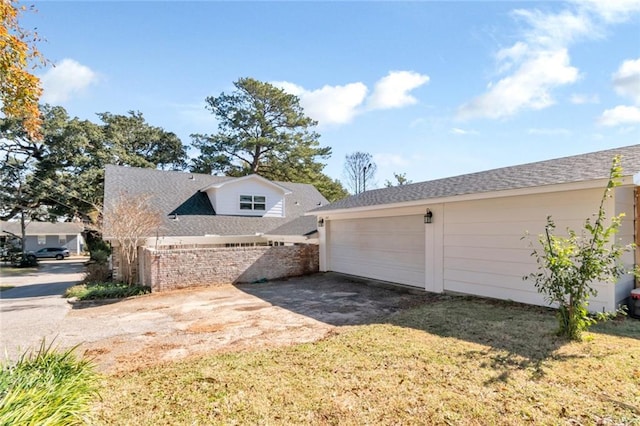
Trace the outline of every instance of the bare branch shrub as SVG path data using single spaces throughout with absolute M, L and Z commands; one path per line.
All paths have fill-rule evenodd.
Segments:
M 151 196 L 145 195 L 139 195 L 133 196 L 122 192 L 110 205 L 106 206 L 104 217 L 104 223 L 105 237 L 111 240 L 113 245 L 118 247 L 120 256 L 122 280 L 129 285 L 135 284 L 134 269 L 137 259 L 138 248 L 146 238 L 156 235 L 162 223 L 161 213 L 152 207 L 149 201 Z

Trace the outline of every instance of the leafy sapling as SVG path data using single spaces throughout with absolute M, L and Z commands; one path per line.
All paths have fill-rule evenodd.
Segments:
M 580 234 L 567 227 L 567 236 L 555 235 L 556 225 L 551 216 L 548 216 L 544 234 L 540 235 L 538 240 L 541 248 L 533 247 L 532 255 L 538 264 L 538 272 L 530 274 L 523 279 L 531 279 L 539 293 L 543 295 L 548 303 L 557 305 L 558 334 L 571 340 L 581 340 L 583 332 L 597 322 L 611 317 L 614 313 L 604 313 L 593 316 L 588 313 L 589 298 L 597 296 L 597 289 L 593 286 L 599 282 L 615 282 L 623 275 L 630 272 L 621 261 L 623 254 L 636 248 L 633 244 L 622 245 L 614 240 L 625 213 L 612 216 L 608 225 L 606 224 L 607 216 L 605 209 L 606 201 L 613 196 L 612 190 L 621 184 L 623 175 L 619 156 L 615 156 L 610 170 L 608 183 L 601 199 L 598 211 L 594 218 L 587 218 Z

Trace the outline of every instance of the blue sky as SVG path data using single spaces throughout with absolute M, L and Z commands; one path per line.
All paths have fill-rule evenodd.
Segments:
M 176 133 L 188 145 L 190 133 L 215 133 L 216 121 L 204 107 L 204 98 L 233 90 L 233 81 L 245 76 L 273 83 L 299 96 L 307 114 L 318 121 L 321 143 L 334 151 L 324 171 L 333 178 L 343 179 L 344 155 L 357 151 L 371 152 L 378 167 L 377 180 L 379 187 L 396 172 L 415 182 L 521 163 L 640 143 L 640 0 L 598 1 L 574 2 L 472 1 L 428 2 L 35 2 L 38 12 L 23 15 L 22 25 L 36 30 L 46 40 L 39 49 L 57 67 L 38 70 L 44 84 L 44 102 L 64 106 L 71 115 L 96 121 L 96 112 L 125 113 L 130 110 L 142 111 L 149 123 Z

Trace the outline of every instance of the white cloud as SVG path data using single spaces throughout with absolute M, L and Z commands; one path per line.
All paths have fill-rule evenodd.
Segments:
M 325 85 L 321 89 L 313 90 L 307 90 L 300 86 L 289 82 L 283 81 L 281 82 L 272 82 L 273 85 L 281 88 L 288 93 L 298 96 L 301 104 L 307 115 L 322 124 L 342 124 L 350 122 L 359 111 L 358 109 L 363 103 L 367 93 L 367 88 L 364 84 L 359 82 L 347 84 L 342 86 L 333 86 Z
M 479 134 L 479 132 L 475 130 L 467 130 L 459 128 L 452 128 L 450 131 L 451 134 L 458 135 L 475 135 Z
M 599 98 L 597 94 L 588 95 L 586 94 L 581 94 L 577 93 L 571 95 L 570 100 L 571 103 L 579 105 L 584 104 L 595 104 L 599 103 Z
M 608 109 L 603 112 L 598 121 L 600 125 L 609 126 L 614 126 L 635 124 L 640 122 L 640 107 L 630 106 L 624 106 L 617 106 L 612 109 Z
M 409 94 L 410 91 L 428 82 L 428 76 L 406 71 L 396 71 L 390 73 L 376 83 L 374 91 L 367 99 L 368 89 L 363 82 L 356 82 L 343 85 L 330 86 L 326 85 L 319 89 L 313 90 L 308 90 L 294 83 L 283 81 L 272 82 L 271 84 L 299 97 L 301 105 L 308 116 L 318 121 L 321 125 L 344 124 L 352 121 L 355 116 L 368 110 L 397 108 L 416 103 L 416 99 Z
M 514 115 L 524 109 L 531 109 L 536 110 L 545 108 L 553 104 L 552 90 L 557 87 L 575 82 L 580 77 L 577 68 L 571 66 L 567 49 L 560 49 L 553 51 L 541 50 L 527 53 L 527 59 L 523 61 L 513 73 L 494 84 L 490 84 L 486 93 L 461 106 L 458 111 L 458 118 L 465 119 L 480 117 L 491 118 L 502 118 Z
M 578 7 L 595 14 L 607 22 L 612 23 L 623 22 L 629 19 L 630 16 L 635 13 L 640 12 L 640 0 L 574 0 L 574 2 Z
M 499 50 L 496 55 L 498 75 L 502 77 L 488 85 L 486 92 L 463 104 L 458 110 L 457 118 L 502 118 L 514 115 L 524 110 L 533 110 L 545 108 L 553 104 L 553 93 L 557 88 L 574 83 L 580 78 L 579 70 L 570 63 L 569 47 L 580 40 L 604 37 L 607 25 L 629 19 L 634 14 L 640 11 L 640 0 L 576 0 L 557 13 L 546 13 L 536 9 L 517 9 L 512 12 L 512 16 L 525 24 L 518 40 L 509 47 Z M 618 91 L 637 100 L 640 85 L 636 83 L 635 78 L 625 74 L 625 78 L 620 78 L 616 87 Z M 574 103 L 597 102 L 597 98 L 574 95 L 570 100 Z M 631 64 L 632 71 L 635 76 L 635 64 Z
M 640 104 L 640 58 L 633 60 L 627 60 L 622 63 L 618 70 L 614 73 L 612 77 L 614 89 L 619 95 L 631 98 L 636 104 Z
M 375 85 L 374 90 L 367 102 L 369 109 L 384 109 L 397 108 L 417 103 L 417 100 L 408 93 L 413 90 L 429 82 L 429 76 L 409 71 L 392 71 L 386 76 L 379 80 Z
M 50 69 L 41 76 L 41 80 L 43 89 L 42 101 L 48 103 L 56 104 L 67 101 L 73 96 L 82 93 L 87 87 L 98 82 L 98 75 L 88 67 L 72 59 L 64 59 L 53 68 Z
M 362 83 L 359 82 L 347 84 L 342 86 L 324 86 L 320 89 L 308 92 L 301 95 L 301 102 L 309 116 L 313 117 L 322 123 L 339 124 L 350 122 L 357 113 L 357 109 L 363 102 L 367 93 L 367 87 Z
M 565 47 L 580 37 L 587 35 L 593 37 L 599 35 L 598 29 L 594 26 L 592 21 L 586 14 L 580 13 L 575 13 L 565 10 L 555 14 L 547 14 L 537 10 L 526 10 L 521 9 L 513 11 L 513 17 L 522 19 L 529 25 L 529 29 L 525 31 L 524 36 L 527 44 L 535 46 L 542 46 L 552 49 L 556 49 Z
M 301 95 L 305 93 L 305 89 L 302 87 L 293 83 L 285 81 L 274 81 L 276 82 L 271 82 L 271 84 L 282 89 L 283 90 L 288 93 L 299 97 Z

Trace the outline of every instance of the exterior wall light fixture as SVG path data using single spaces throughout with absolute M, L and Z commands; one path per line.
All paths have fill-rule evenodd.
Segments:
M 427 224 L 432 224 L 433 214 L 430 209 L 427 208 L 426 212 L 424 216 L 424 223 Z
M 324 227 L 324 220 L 323 218 L 319 218 L 317 224 L 317 225 L 319 228 Z

